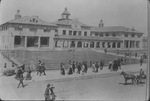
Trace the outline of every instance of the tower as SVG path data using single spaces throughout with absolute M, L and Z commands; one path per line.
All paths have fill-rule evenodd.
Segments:
M 102 20 L 100 20 L 99 27 L 104 27 L 104 24 Z
M 17 13 L 15 15 L 15 19 L 20 19 L 21 17 L 20 10 L 17 10 Z
M 65 11 L 60 15 L 62 15 L 62 19 L 66 19 L 64 20 L 69 19 L 70 14 L 67 10 L 67 8 L 65 8 Z

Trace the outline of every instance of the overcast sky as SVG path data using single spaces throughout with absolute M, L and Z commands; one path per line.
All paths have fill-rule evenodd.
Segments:
M 142 32 L 147 33 L 147 0 L 3 0 L 1 1 L 0 10 L 0 24 L 4 23 L 10 20 L 14 19 L 14 15 L 16 14 L 16 10 L 18 9 L 21 11 L 21 15 L 24 16 L 30 16 L 34 15 L 39 16 L 39 18 L 45 21 L 52 22 L 53 22 L 61 18 L 61 14 L 66 6 L 71 15 L 70 18 L 77 18 L 82 22 L 89 25 L 98 26 L 99 23 L 101 19 L 103 20 L 104 24 L 104 26 L 121 26 L 130 27 L 134 26 L 134 28 Z

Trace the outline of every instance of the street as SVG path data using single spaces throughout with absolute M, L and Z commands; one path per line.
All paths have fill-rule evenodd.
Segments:
M 86 77 L 87 76 L 84 77 L 81 75 L 78 76 L 78 78 L 79 79 L 71 77 L 78 75 L 76 74 L 70 76 L 66 75 L 64 76 L 69 77 L 70 77 L 70 79 L 54 80 L 49 76 L 39 76 L 35 76 L 44 80 L 35 81 L 33 80 L 29 81 L 25 81 L 25 85 L 27 85 L 23 88 L 17 88 L 18 81 L 16 80 L 12 77 L 1 77 L 0 90 L 1 88 L 0 94 L 2 99 L 15 100 L 43 100 L 44 98 L 44 92 L 47 84 L 49 83 L 53 83 L 55 87 L 54 91 L 56 95 L 56 99 L 65 100 L 125 100 L 130 101 L 128 100 L 135 101 L 144 101 L 146 90 L 146 84 L 132 85 L 129 83 L 131 83 L 130 79 L 128 85 L 124 85 L 124 77 L 118 73 L 114 72 L 113 74 L 117 74 L 115 75 L 109 75 L 111 74 L 102 75 L 102 73 L 96 74 L 99 76 L 93 76 L 92 78 L 92 74 Z M 128 65 L 128 68 L 132 67 L 136 67 L 138 65 Z M 138 67 L 141 68 L 146 68 L 146 64 L 142 65 L 144 66 Z M 60 76 L 62 75 L 56 74 Z M 57 76 L 56 76 L 56 77 L 60 78 Z M 49 73 L 48 71 L 47 74 Z M 49 77 L 49 81 L 48 78 L 48 77 Z

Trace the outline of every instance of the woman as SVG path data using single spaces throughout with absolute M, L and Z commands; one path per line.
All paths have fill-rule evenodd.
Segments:
M 72 64 L 70 62 L 69 67 L 69 68 L 68 75 L 74 74 L 73 73 Z
M 60 74 L 65 75 L 65 72 L 64 65 L 65 64 L 61 63 L 60 70 Z
M 30 66 L 29 68 L 28 66 L 27 73 L 25 79 L 26 80 L 31 80 L 32 79 L 31 74 Z

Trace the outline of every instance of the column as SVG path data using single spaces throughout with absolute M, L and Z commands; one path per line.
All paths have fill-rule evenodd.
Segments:
M 25 36 L 25 49 L 27 46 L 27 36 Z
M 82 48 L 84 48 L 84 44 L 85 42 L 83 40 L 82 44 Z
M 72 41 L 68 41 L 68 48 L 70 48 L 71 42 Z
M 41 38 L 39 36 L 38 41 L 38 48 L 40 48 L 40 42 Z
M 94 48 L 96 48 L 96 43 L 98 42 L 94 42 Z
M 77 48 L 77 43 L 79 42 L 75 41 L 74 40 L 75 44 L 75 48 Z

